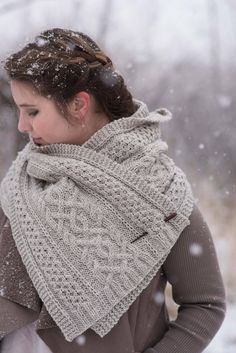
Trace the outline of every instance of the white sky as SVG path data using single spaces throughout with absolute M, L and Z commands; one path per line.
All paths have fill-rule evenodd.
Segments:
M 209 20 L 210 16 L 207 10 L 207 3 L 214 2 L 218 5 L 221 55 L 222 62 L 232 62 L 236 48 L 236 24 L 235 20 L 236 4 L 231 0 L 173 0 L 169 1 L 163 0 L 114 0 L 112 12 L 108 19 L 109 23 L 109 33 L 106 39 L 106 49 L 112 53 L 118 48 L 128 50 L 141 60 L 150 60 L 145 55 L 147 48 L 160 54 L 162 60 L 171 64 L 186 58 L 205 62 L 210 61 L 209 30 Z M 23 4 L 25 0 L 0 0 L 0 36 L 2 40 L 0 52 L 0 56 L 16 50 L 41 30 L 54 27 L 62 27 L 82 31 L 90 35 L 96 40 L 101 26 L 101 17 L 107 0 L 81 0 L 77 12 L 73 6 L 77 0 L 27 0 L 31 5 L 18 7 L 17 9 L 2 13 L 3 6 L 10 3 Z

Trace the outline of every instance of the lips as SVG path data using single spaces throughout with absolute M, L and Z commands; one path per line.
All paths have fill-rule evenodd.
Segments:
M 41 138 L 33 138 L 34 143 L 36 144 L 40 144 Z

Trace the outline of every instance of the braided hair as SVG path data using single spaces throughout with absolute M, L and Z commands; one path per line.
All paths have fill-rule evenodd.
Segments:
M 92 94 L 95 99 L 97 112 L 105 112 L 111 121 L 122 117 L 126 117 L 132 115 L 136 109 L 132 96 L 125 85 L 123 77 L 115 70 L 111 60 L 87 34 L 66 29 L 54 28 L 42 32 L 31 42 L 27 44 L 24 48 L 8 57 L 5 62 L 4 67 L 10 79 L 25 81 L 33 86 L 40 95 L 53 99 L 57 107 L 64 116 L 69 116 L 67 105 L 79 91 L 85 91 Z

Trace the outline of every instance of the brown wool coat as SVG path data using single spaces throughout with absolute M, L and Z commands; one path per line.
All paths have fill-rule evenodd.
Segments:
M 83 341 L 75 340 L 70 343 L 65 340 L 60 330 L 50 316 L 38 295 L 28 275 L 17 250 L 11 232 L 10 224 L 0 208 L 0 336 L 3 348 L 5 342 L 22 328 L 33 322 L 36 327 L 36 336 L 41 338 L 54 353 L 165 353 L 199 353 L 203 351 L 218 330 L 223 320 L 225 312 L 225 292 L 213 242 L 209 229 L 196 205 L 190 217 L 190 225 L 186 227 L 161 268 L 145 290 L 138 297 L 110 332 L 102 338 L 89 328 L 82 336 Z M 172 285 L 173 297 L 179 308 L 177 320 L 170 322 L 163 296 L 167 281 Z M 17 353 L 17 348 L 13 349 L 12 353 Z

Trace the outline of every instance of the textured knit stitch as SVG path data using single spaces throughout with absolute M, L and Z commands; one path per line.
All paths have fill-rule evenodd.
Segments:
M 16 245 L 31 279 L 48 311 L 59 327 L 67 340 L 71 341 L 90 327 L 102 337 L 108 333 L 141 292 L 150 282 L 162 264 L 184 228 L 188 225 L 194 201 L 191 189 L 185 175 L 166 154 L 167 144 L 161 140 L 159 123 L 172 118 L 168 110 L 156 110 L 150 114 L 145 104 L 136 100 L 137 110 L 132 116 L 113 121 L 99 130 L 82 145 L 57 144 L 38 146 L 31 140 L 13 162 L 1 184 L 0 193 L 1 205 L 10 222 Z

